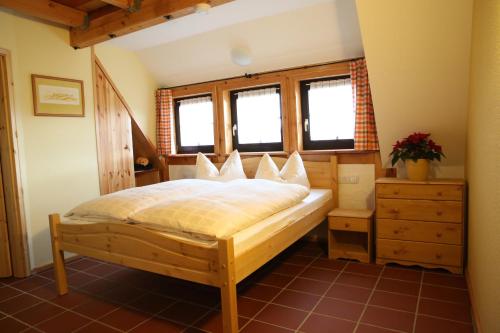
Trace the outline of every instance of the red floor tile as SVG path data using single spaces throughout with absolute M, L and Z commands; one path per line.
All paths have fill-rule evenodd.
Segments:
M 417 306 L 417 297 L 413 296 L 406 295 L 386 292 L 380 291 L 375 291 L 372 296 L 369 303 L 371 305 L 386 307 L 398 310 L 402 310 L 411 312 L 415 313 Z
M 307 319 L 299 329 L 300 332 L 311 333 L 329 333 L 333 332 L 338 333 L 352 333 L 356 325 L 355 322 L 340 319 L 321 315 L 313 313 Z
M 309 293 L 319 295 L 323 295 L 330 286 L 330 282 L 324 282 L 303 278 L 298 277 L 291 282 L 287 287 L 287 289 Z
M 44 285 L 46 285 L 52 282 L 51 280 L 35 275 L 32 276 L 10 284 L 11 287 L 25 291 L 29 291 L 40 287 Z
M 244 297 L 238 297 L 237 303 L 238 313 L 241 316 L 249 317 L 250 318 L 252 317 L 266 305 L 266 303 L 264 302 Z
M 41 300 L 30 295 L 26 294 L 23 294 L 16 296 L 2 302 L 0 302 L 0 311 L 1 311 L 7 314 L 13 314 L 32 306 L 37 304 L 41 302 Z
M 426 284 L 440 285 L 441 286 L 458 288 L 467 289 L 465 278 L 461 276 L 453 274 L 424 272 L 423 283 Z
M 361 320 L 362 323 L 372 324 L 380 327 L 398 330 L 405 332 L 411 332 L 413 327 L 414 317 L 414 313 L 403 312 L 389 309 L 382 308 L 378 307 L 368 306 Z
M 79 288 L 97 279 L 96 277 L 82 272 L 77 272 L 74 274 L 70 275 L 67 277 L 68 283 L 71 287 Z
M 29 327 L 28 326 L 12 318 L 8 317 L 5 318 L 0 320 L 0 331 L 3 332 L 14 333 L 21 332 L 27 329 Z
M 275 297 L 281 290 L 280 288 L 273 287 L 269 286 L 259 285 L 252 285 L 245 289 L 241 294 L 243 296 L 255 299 L 264 301 L 268 301 Z
M 87 295 L 88 294 L 83 294 L 83 293 L 71 290 L 68 294 L 60 296 L 59 295 L 55 298 L 50 300 L 52 302 L 58 305 L 66 308 L 71 309 L 92 299 L 93 298 Z
M 327 269 L 338 270 L 338 271 L 342 270 L 347 263 L 346 261 L 335 260 L 331 260 L 327 258 L 317 258 L 311 265 L 311 266 L 321 268 Z
M 383 268 L 383 266 L 368 264 L 349 262 L 343 271 L 347 272 L 361 274 L 375 276 L 379 276 Z
M 394 333 L 395 331 L 393 330 L 382 328 L 365 324 L 360 324 L 357 329 L 355 333 Z
M 102 264 L 86 269 L 85 272 L 87 273 L 96 275 L 100 277 L 105 277 L 122 269 L 121 267 L 115 265 L 107 264 Z
M 60 314 L 65 311 L 63 308 L 53 305 L 49 303 L 43 302 L 15 314 L 14 317 L 22 321 L 31 325 L 35 325 L 43 321 Z
M 10 298 L 18 295 L 22 292 L 18 290 L 10 287 L 8 286 L 2 286 L 4 287 L 0 287 L 0 300 L 6 300 Z
M 286 333 L 293 332 L 293 330 L 288 329 L 265 323 L 256 321 L 252 321 L 248 324 L 247 324 L 241 332 L 244 333 L 257 333 L 255 332 L 262 333 Z
M 115 310 L 119 307 L 118 305 L 109 301 L 103 300 L 96 298 L 90 300 L 75 307 L 73 311 L 89 317 L 97 319 Z
M 87 258 L 83 258 L 81 259 L 72 261 L 66 265 L 66 266 L 76 270 L 85 270 L 95 266 L 100 265 L 100 263 L 94 260 Z
M 335 283 L 328 291 L 325 296 L 328 297 L 336 298 L 355 302 L 366 303 L 368 300 L 372 291 L 371 289 L 361 288 L 356 287 L 347 285 L 343 285 Z
M 386 267 L 383 272 L 382 275 L 383 278 L 387 278 L 394 279 L 403 280 L 411 282 L 420 283 L 422 274 L 423 274 L 422 271 L 418 270 L 400 268 Z
M 158 316 L 177 322 L 188 325 L 192 324 L 198 320 L 203 316 L 209 312 L 209 309 L 192 304 L 187 303 L 183 302 L 179 302 L 174 304 L 165 310 L 160 312 Z
M 255 280 L 256 283 L 268 285 L 281 288 L 285 287 L 293 278 L 293 276 L 277 274 L 269 273 Z
M 65 312 L 53 318 L 43 322 L 36 327 L 47 333 L 64 333 L 71 332 L 77 329 L 90 323 L 90 320 L 76 314 L 69 312 Z
M 370 289 L 374 287 L 377 281 L 377 277 L 356 274 L 344 272 L 337 278 L 336 283 L 339 284 L 343 284 L 350 285 L 358 287 L 370 288 Z
M 147 320 L 134 328 L 129 332 L 138 333 L 173 333 L 182 332 L 186 327 L 186 326 L 161 318 L 156 318 L 156 317 Z
M 297 309 L 309 311 L 317 304 L 320 299 L 320 296 L 307 294 L 290 290 L 284 290 L 273 300 L 273 304 L 274 303 L 286 306 Z
M 414 296 L 418 296 L 420 288 L 420 284 L 416 283 L 398 280 L 387 279 L 381 278 L 376 288 L 378 290 L 398 293 L 410 295 Z
M 116 333 L 121 332 L 118 330 L 110 327 L 98 322 L 93 322 L 77 330 L 76 332 L 83 333 Z
M 223 325 L 222 316 L 221 312 L 212 311 L 198 321 L 196 322 L 194 326 L 204 331 L 208 331 L 214 333 L 223 333 Z M 242 317 L 238 317 L 238 323 L 239 327 L 243 327 L 248 320 L 248 319 Z
M 445 302 L 429 299 L 420 299 L 419 307 L 418 310 L 419 314 L 429 315 L 442 318 L 465 322 L 471 322 L 471 315 L 469 306 L 464 305 L 455 303 Z
M 149 314 L 126 308 L 118 308 L 117 310 L 113 311 L 102 317 L 98 320 L 101 322 L 121 330 L 129 330 L 148 319 L 152 316 Z
M 462 323 L 447 320 L 443 319 L 435 318 L 419 315 L 417 318 L 416 324 L 415 333 L 441 333 L 445 332 L 452 333 L 473 333 L 474 331 L 472 324 Z
M 294 276 L 300 273 L 304 268 L 303 266 L 291 264 L 284 263 L 280 263 L 275 267 L 273 268 L 272 272 L 275 273 Z
M 452 288 L 430 285 L 422 284 L 421 297 L 453 302 L 460 303 L 465 305 L 469 305 L 469 296 L 467 290 Z
M 272 324 L 290 329 L 297 329 L 306 317 L 308 313 L 304 311 L 289 308 L 278 305 L 272 304 L 268 304 L 256 317 L 255 319 L 264 322 Z
M 338 271 L 329 270 L 320 268 L 310 267 L 309 267 L 300 275 L 301 277 L 327 282 L 331 282 L 336 279 L 339 273 Z
M 314 310 L 314 312 L 320 314 L 327 315 L 339 318 L 354 321 L 358 320 L 364 308 L 363 304 L 356 303 L 340 300 L 327 298 L 322 299 Z
M 175 300 L 167 298 L 163 296 L 155 294 L 147 294 L 131 302 L 126 305 L 128 307 L 132 307 L 141 311 L 153 314 L 155 314 L 165 309 L 175 303 Z
M 295 254 L 284 258 L 280 258 L 280 261 L 287 263 L 298 265 L 305 266 L 311 263 L 314 259 L 315 258 L 308 256 L 304 256 Z

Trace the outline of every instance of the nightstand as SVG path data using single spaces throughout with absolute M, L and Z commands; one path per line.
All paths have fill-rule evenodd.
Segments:
M 363 210 L 343 209 L 337 208 L 329 212 L 328 217 L 328 229 L 329 259 L 343 258 L 348 259 L 355 259 L 367 263 L 371 262 L 372 257 L 373 239 L 373 210 Z

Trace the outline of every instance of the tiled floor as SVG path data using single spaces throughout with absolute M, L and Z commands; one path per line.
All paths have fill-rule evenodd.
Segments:
M 376 333 L 393 332 L 441 333 L 473 332 L 471 321 L 468 293 L 463 277 L 442 272 L 386 267 L 343 261 L 330 261 L 325 257 L 323 249 L 316 244 L 299 242 L 239 285 L 238 311 L 241 331 L 246 333 L 289 332 L 336 332 Z M 124 332 L 221 332 L 221 321 L 218 289 L 104 263 L 83 257 L 67 264 L 71 290 L 68 295 L 60 297 L 56 295 L 52 271 L 46 271 L 25 279 L 0 279 L 0 332 Z

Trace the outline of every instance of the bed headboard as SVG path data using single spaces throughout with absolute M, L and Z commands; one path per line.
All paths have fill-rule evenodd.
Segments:
M 332 189 L 334 201 L 334 206 L 338 208 L 338 165 L 336 156 L 331 156 L 329 161 L 304 161 L 304 165 L 312 188 L 323 188 Z M 259 163 L 262 157 L 256 157 L 242 158 L 242 162 L 244 170 L 248 178 L 252 178 L 254 177 Z M 271 157 L 280 170 L 287 159 L 282 157 Z

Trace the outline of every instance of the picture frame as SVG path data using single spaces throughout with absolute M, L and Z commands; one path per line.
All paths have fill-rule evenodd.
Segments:
M 32 74 L 33 103 L 35 116 L 70 117 L 85 117 L 85 112 L 83 81 L 74 79 L 62 78 L 42 75 Z

